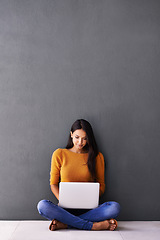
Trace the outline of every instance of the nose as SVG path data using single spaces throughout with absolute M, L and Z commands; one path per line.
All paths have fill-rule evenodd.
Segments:
M 83 140 L 84 139 L 79 138 L 79 143 L 82 144 Z

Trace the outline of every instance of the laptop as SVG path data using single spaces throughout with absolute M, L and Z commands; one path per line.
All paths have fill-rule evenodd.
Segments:
M 63 208 L 67 208 L 82 209 L 92 209 L 98 207 L 99 203 L 99 183 L 85 182 L 60 182 L 59 187 L 59 206 Z

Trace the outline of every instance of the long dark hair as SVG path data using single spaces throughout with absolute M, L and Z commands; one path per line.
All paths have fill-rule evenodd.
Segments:
M 87 138 L 87 143 L 84 147 L 84 151 L 85 149 L 88 153 L 88 160 L 87 162 L 88 168 L 95 182 L 96 180 L 96 158 L 99 152 L 98 148 L 94 135 L 92 128 L 89 122 L 83 119 L 77 119 L 73 124 L 71 128 L 71 130 L 72 134 L 75 130 L 80 129 L 84 130 L 86 132 Z M 66 148 L 67 149 L 69 149 L 73 147 L 73 144 L 72 139 L 70 134 L 69 137 L 68 142 Z

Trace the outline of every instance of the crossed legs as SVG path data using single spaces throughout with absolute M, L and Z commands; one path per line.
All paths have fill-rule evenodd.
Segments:
M 76 216 L 70 213 L 64 209 L 52 203 L 51 201 L 47 200 L 42 200 L 38 203 L 37 207 L 40 214 L 44 217 L 52 221 L 50 226 L 50 230 L 53 230 L 65 228 L 75 228 L 87 230 L 100 230 L 104 229 L 113 230 L 117 227 L 117 222 L 113 218 L 117 217 L 119 213 L 120 209 L 120 205 L 118 203 L 114 202 L 106 202 L 101 205 L 100 206 L 85 213 L 79 216 Z

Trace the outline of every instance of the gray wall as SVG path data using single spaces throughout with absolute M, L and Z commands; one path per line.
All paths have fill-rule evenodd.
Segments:
M 100 150 L 104 154 L 106 162 L 106 192 L 101 201 L 114 200 L 119 202 L 122 208 L 119 220 L 160 220 L 160 194 L 159 189 L 160 147 L 160 79 L 160 1 L 148 0 L 144 1 L 108 0 L 0 0 L 0 219 L 42 219 L 37 212 L 36 206 L 38 201 L 47 198 L 57 203 L 50 190 L 49 183 L 50 160 L 52 153 L 56 148 L 65 147 L 72 123 L 78 118 L 84 118 L 91 121 Z

